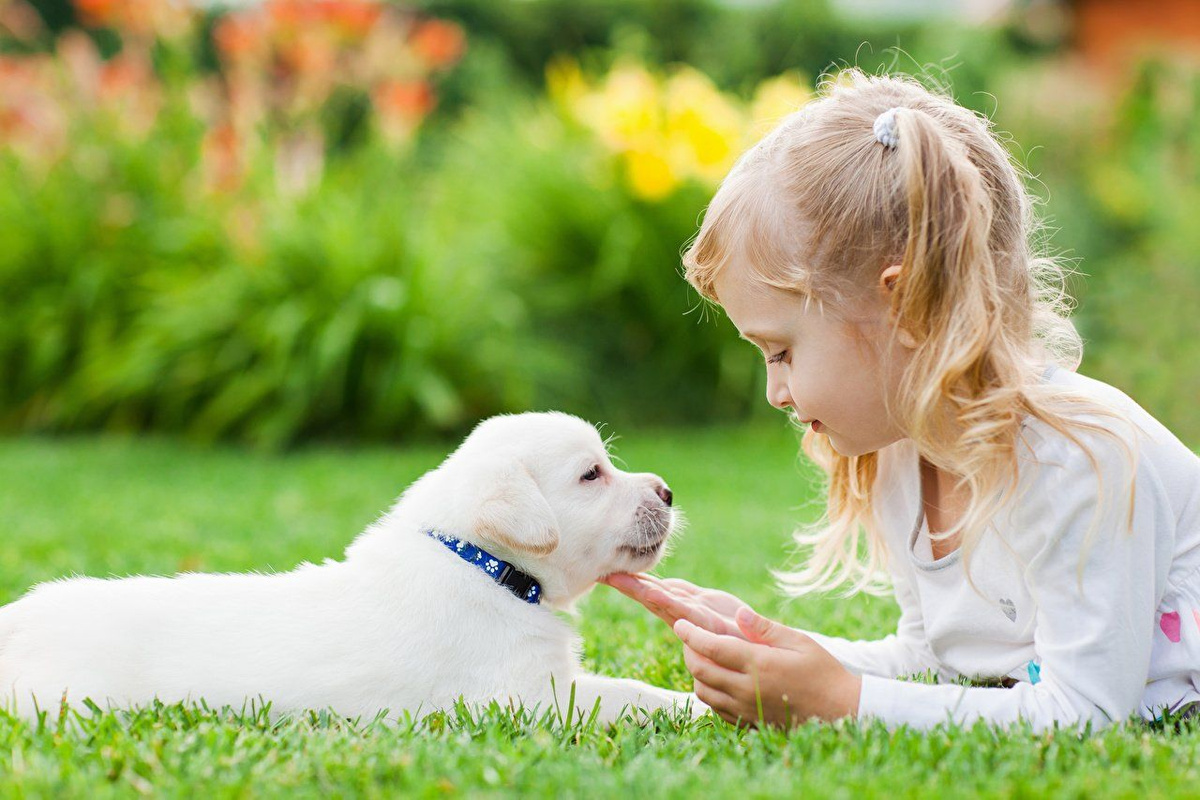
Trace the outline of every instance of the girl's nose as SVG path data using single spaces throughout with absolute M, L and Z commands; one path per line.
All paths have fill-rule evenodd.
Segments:
M 788 408 L 791 404 L 790 392 L 785 381 L 774 378 L 768 378 L 767 399 L 772 406 L 781 410 Z

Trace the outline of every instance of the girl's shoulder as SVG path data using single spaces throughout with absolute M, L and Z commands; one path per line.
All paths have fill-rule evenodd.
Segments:
M 1124 391 L 1099 380 L 1056 366 L 1043 373 L 1042 385 L 1094 402 L 1116 414 L 1098 413 L 1082 402 L 1079 411 L 1070 414 L 1071 421 L 1091 424 L 1093 428 L 1069 426 L 1073 440 L 1045 421 L 1027 415 L 1023 420 L 1016 453 L 1019 483 L 1006 513 L 1013 514 L 1012 529 L 1054 531 L 1072 511 L 1096 504 L 1109 508 L 1106 497 L 1131 497 L 1129 486 L 1136 481 L 1136 497 L 1161 509 L 1163 516 L 1200 529 L 1200 458 Z M 880 450 L 873 505 L 882 525 L 900 541 L 910 535 L 921 495 L 918 451 L 914 442 L 904 438 Z M 1021 537 L 1033 547 L 1038 537 Z
M 1143 467 L 1191 470 L 1200 479 L 1200 458 L 1164 425 L 1124 391 L 1103 381 L 1054 365 L 1044 373 L 1042 383 L 1046 388 L 1062 390 L 1058 397 L 1080 399 L 1079 408 L 1068 412 L 1068 427 L 1074 439 L 1046 421 L 1027 415 L 1022 422 L 1019 456 L 1035 463 L 1067 467 L 1085 464 L 1091 472 L 1093 460 L 1101 465 L 1127 460 L 1131 453 Z
M 1018 456 L 1022 483 L 1014 509 L 1022 527 L 1054 529 L 1065 517 L 1090 509 L 1102 515 L 1113 514 L 1113 519 L 1132 518 L 1133 508 L 1151 511 L 1161 534 L 1173 539 L 1177 524 L 1200 535 L 1200 458 L 1166 427 L 1125 392 L 1102 381 L 1061 368 L 1055 368 L 1044 382 L 1095 402 L 1116 413 L 1116 417 L 1086 409 L 1070 416 L 1072 422 L 1091 424 L 1093 429 L 1070 426 L 1074 440 L 1044 420 L 1028 418 L 1022 422 L 1022 449 Z

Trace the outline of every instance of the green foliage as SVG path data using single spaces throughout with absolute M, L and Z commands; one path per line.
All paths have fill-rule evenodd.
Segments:
M 458 256 L 495 271 L 524 305 L 531 340 L 511 369 L 532 376 L 536 407 L 560 407 L 612 421 L 675 422 L 727 418 L 744 413 L 759 371 L 754 359 L 725 326 L 714 325 L 696 295 L 681 278 L 680 251 L 696 229 L 698 209 L 707 201 L 708 189 L 691 184 L 660 202 L 644 202 L 630 193 L 609 156 L 599 150 L 589 134 L 570 125 L 541 103 L 507 99 L 472 114 L 451 136 L 438 177 L 438 215 L 456 218 Z
M 634 198 L 594 139 L 554 112 L 545 100 L 507 94 L 483 99 L 459 120 L 444 120 L 412 150 L 396 151 L 373 137 L 330 156 L 315 187 L 296 193 L 279 188 L 278 142 L 268 141 L 239 188 L 219 194 L 203 188 L 202 128 L 182 112 L 164 115 L 146 139 L 131 141 L 97 117 L 74 135 L 86 143 L 40 172 L 10 156 L 1 163 L 0 214 L 0 287 L 7 311 L 0 319 L 0 359 L 8 379 L 0 389 L 0 420 L 9 430 L 149 429 L 276 446 L 312 436 L 385 439 L 461 431 L 479 417 L 536 406 L 568 408 L 614 420 L 701 420 L 741 414 L 757 372 L 747 352 L 717 326 L 701 324 L 696 299 L 679 277 L 679 247 L 692 233 L 707 192 L 693 185 L 658 204 Z
M 510 377 L 516 311 L 489 271 L 455 260 L 425 226 L 409 163 L 370 149 L 331 164 L 319 191 L 293 200 L 265 190 L 261 204 L 219 208 L 234 198 L 193 199 L 188 171 L 171 167 L 196 157 L 191 142 L 159 142 L 154 152 L 118 146 L 77 154 L 34 185 L 10 163 L 0 222 L 0 234 L 10 245 L 0 257 L 0 282 L 12 304 L 0 323 L 0 347 L 9 379 L 2 388 L 8 426 L 47 430 L 101 427 L 181 431 L 205 439 L 223 437 L 273 445 L 316 431 L 329 435 L 382 436 L 455 428 L 490 412 L 523 406 L 530 398 L 519 377 Z M 106 159 L 93 176 L 81 168 L 85 156 Z
M 165 105 L 148 134 L 131 138 L 119 117 L 79 113 L 63 158 L 32 165 L 5 147 L 0 152 L 0 431 L 154 430 L 275 447 L 315 438 L 383 440 L 458 434 L 481 416 L 536 407 L 556 407 L 615 422 L 707 422 L 765 413 L 760 363 L 680 280 L 680 254 L 696 230 L 713 187 L 687 184 L 660 201 L 645 201 L 629 190 L 612 157 L 594 136 L 558 115 L 539 89 L 548 58 L 569 52 L 600 68 L 630 52 L 653 64 L 687 60 L 742 95 L 762 77 L 798 67 L 813 77 L 838 62 L 922 72 L 950 84 L 960 102 L 1004 119 L 1014 101 L 1058 68 L 1026 58 L 1029 49 L 1003 29 L 966 29 L 946 24 L 863 23 L 837 18 L 823 2 L 730 6 L 699 0 L 575 4 L 548 0 L 512 5 L 457 0 L 420 4 L 466 25 L 470 42 L 462 65 L 438 78 L 439 110 L 403 148 L 376 135 L 363 86 L 338 89 L 319 118 L 325 160 L 313 185 L 291 192 L 280 169 L 289 129 L 256 131 L 242 183 L 216 192 L 209 186 L 211 131 L 195 116 L 190 97 L 215 66 L 211 51 L 178 43 L 155 48 Z M 1079 325 L 1089 344 L 1083 370 L 1126 390 L 1187 441 L 1200 441 L 1200 362 L 1195 358 L 1200 272 L 1195 224 L 1199 79 L 1184 67 L 1151 63 L 1110 112 L 1103 98 L 1081 124 L 1074 106 L 1042 97 L 1040 114 L 1009 125 L 1049 196 L 1046 211 L 1059 230 L 1052 243 L 1081 261 Z

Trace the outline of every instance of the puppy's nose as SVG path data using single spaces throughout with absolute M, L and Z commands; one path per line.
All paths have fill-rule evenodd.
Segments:
M 661 483 L 656 489 L 657 494 L 667 506 L 672 506 L 673 494 L 669 488 L 665 483 Z

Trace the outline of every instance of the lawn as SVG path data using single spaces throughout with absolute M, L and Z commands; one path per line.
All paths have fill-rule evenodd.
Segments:
M 714 717 L 693 724 L 658 715 L 653 726 L 600 728 L 495 710 L 479 718 L 455 712 L 397 724 L 346 721 L 321 713 L 271 724 L 261 713 L 168 707 L 37 728 L 0 714 L 0 796 L 186 795 L 199 797 L 513 793 L 547 796 L 639 794 L 764 796 L 783 794 L 919 796 L 931 792 L 995 795 L 1150 796 L 1197 792 L 1200 733 L 1155 733 L 1130 724 L 1082 738 L 1072 732 L 997 731 L 986 726 L 890 733 L 880 725 L 808 725 L 789 732 L 736 730 Z M 447 447 L 310 448 L 280 456 L 195 447 L 168 440 L 107 438 L 25 439 L 0 440 L 4 519 L 0 547 L 0 602 L 9 602 L 35 582 L 73 573 L 105 575 L 288 568 L 338 554 L 354 535 L 386 508 L 404 486 L 441 459 Z M 733 591 L 768 615 L 833 634 L 875 639 L 893 629 L 897 612 L 889 600 L 864 597 L 783 602 L 773 591 L 766 567 L 785 564 L 790 523 L 816 514 L 811 471 L 800 466 L 795 438 L 780 426 L 695 431 L 623 431 L 614 448 L 630 470 L 658 472 L 667 479 L 691 523 L 658 572 Z M 588 668 L 677 688 L 691 688 L 677 643 L 665 625 L 608 587 L 600 586 L 579 606 Z

